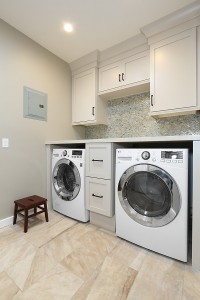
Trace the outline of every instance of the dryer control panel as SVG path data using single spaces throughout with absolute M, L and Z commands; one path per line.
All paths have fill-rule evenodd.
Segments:
M 178 165 L 176 164 L 183 165 L 187 165 L 188 163 L 188 149 L 159 149 L 155 148 L 149 149 L 151 148 L 145 149 L 125 149 L 121 148 L 123 149 L 117 149 L 116 156 L 116 163 L 124 164 L 127 163 L 127 164 L 131 162 L 134 164 L 135 163 L 148 163 L 164 165 Z

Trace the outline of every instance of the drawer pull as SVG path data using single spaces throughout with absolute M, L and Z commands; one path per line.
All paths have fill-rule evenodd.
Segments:
M 99 196 L 99 195 L 92 194 L 93 197 L 102 198 L 103 198 L 103 196 Z
M 103 162 L 103 160 L 100 160 L 92 159 L 92 161 Z
M 151 106 L 153 106 L 153 95 L 151 95 Z

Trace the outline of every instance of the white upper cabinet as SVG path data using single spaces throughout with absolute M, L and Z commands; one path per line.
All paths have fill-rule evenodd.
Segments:
M 115 62 L 117 63 L 110 64 L 106 66 L 99 69 L 99 92 L 115 88 L 121 85 L 121 81 L 119 77 L 120 75 L 121 77 L 121 62 Z
M 196 80 L 196 28 L 192 28 L 158 42 L 150 46 L 151 70 L 151 78 L 150 82 L 151 90 L 151 101 L 150 105 L 151 113 L 172 113 L 178 111 L 185 111 L 188 109 L 197 107 Z
M 105 105 L 103 101 L 97 95 L 97 77 L 98 73 L 96 68 L 91 68 L 91 69 L 84 71 L 74 75 L 72 79 L 72 125 L 86 125 L 101 124 L 105 124 Z
M 73 92 L 72 113 L 72 123 L 77 123 L 90 121 L 94 121 L 95 119 L 94 109 L 95 107 L 95 70 L 93 69 L 81 73 L 73 77 Z
M 150 72 L 149 68 L 150 68 L 149 56 L 149 52 L 145 52 L 128 58 L 122 61 L 122 85 L 128 85 L 134 83 L 138 83 L 138 84 L 145 80 L 149 80 L 150 76 Z
M 149 82 L 150 73 L 149 68 L 149 51 L 145 51 L 134 55 L 120 61 L 104 66 L 99 69 L 99 95 L 104 94 L 107 92 L 114 91 L 119 89 L 121 90 L 131 86 L 138 85 Z

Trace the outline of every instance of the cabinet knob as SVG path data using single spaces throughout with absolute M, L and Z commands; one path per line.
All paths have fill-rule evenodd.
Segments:
M 119 74 L 119 82 L 121 82 L 121 74 Z
M 122 73 L 122 81 L 124 81 L 124 75 L 126 74 Z

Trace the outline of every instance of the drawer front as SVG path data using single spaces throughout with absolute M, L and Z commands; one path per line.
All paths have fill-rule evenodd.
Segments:
M 93 143 L 95 144 L 90 144 L 86 145 L 86 176 L 94 177 L 98 178 L 107 179 L 111 179 L 111 143 Z
M 103 215 L 110 217 L 112 217 L 114 213 L 114 199 L 113 194 L 111 188 L 111 182 L 110 180 L 106 180 L 94 178 L 86 177 L 86 208 L 91 211 Z

